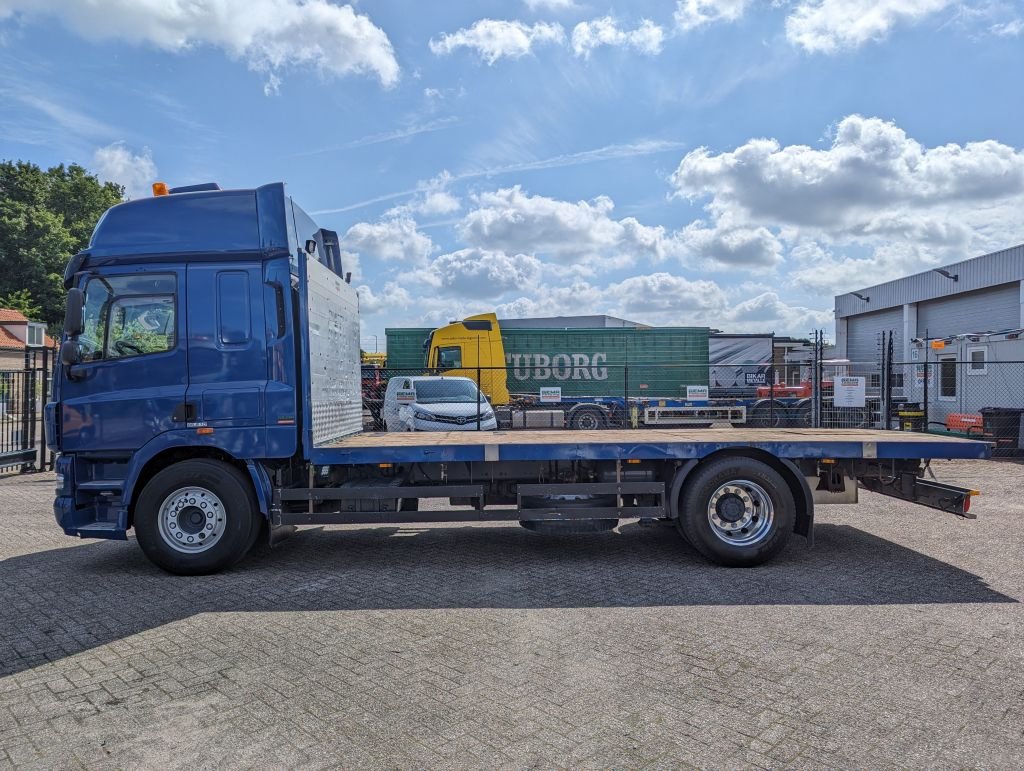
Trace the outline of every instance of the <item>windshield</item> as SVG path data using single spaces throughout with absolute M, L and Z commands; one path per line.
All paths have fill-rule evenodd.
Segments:
M 478 391 L 476 386 L 472 381 L 464 380 L 430 380 L 430 381 L 415 381 L 416 401 L 423 404 L 442 403 L 476 402 Z

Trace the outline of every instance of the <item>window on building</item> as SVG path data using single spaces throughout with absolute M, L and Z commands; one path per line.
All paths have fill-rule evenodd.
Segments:
M 939 360 L 939 399 L 954 399 L 957 394 L 957 373 L 956 369 L 957 365 L 955 357 L 944 357 Z
M 987 374 L 987 347 L 968 347 L 967 352 L 968 366 L 967 370 L 970 375 Z
M 43 325 L 29 323 L 27 330 L 27 345 L 31 347 L 38 347 L 44 345 L 44 341 L 45 329 Z

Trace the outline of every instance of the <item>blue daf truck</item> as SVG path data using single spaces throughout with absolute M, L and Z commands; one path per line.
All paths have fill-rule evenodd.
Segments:
M 537 532 L 574 533 L 613 529 L 621 518 L 669 521 L 704 558 L 729 566 L 756 566 L 781 551 L 794 532 L 811 541 L 816 504 L 856 502 L 860 488 L 916 503 L 953 515 L 968 516 L 972 491 L 924 479 L 929 458 L 988 458 L 989 446 L 983 442 L 906 433 L 849 429 L 657 429 L 391 433 L 364 433 L 359 344 L 359 299 L 346 274 L 336 233 L 319 228 L 278 183 L 247 190 L 222 190 L 214 184 L 171 189 L 154 185 L 158 195 L 113 206 L 98 222 L 88 248 L 71 258 L 64 277 L 69 302 L 51 402 L 46 407 L 46 442 L 56 454 L 56 522 L 69 536 L 125 540 L 130 529 L 151 561 L 175 574 L 205 574 L 225 569 L 243 558 L 260 538 L 275 542 L 303 524 L 512 521 Z M 419 508 L 422 499 L 447 499 L 448 508 Z

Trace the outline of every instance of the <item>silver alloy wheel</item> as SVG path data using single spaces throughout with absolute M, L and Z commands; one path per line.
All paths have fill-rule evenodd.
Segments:
M 183 487 L 169 494 L 160 505 L 158 512 L 159 533 L 163 540 L 172 548 L 180 552 L 193 554 L 208 550 L 220 540 L 226 530 L 226 511 L 220 498 L 209 490 L 199 487 Z
M 712 532 L 722 541 L 735 546 L 751 546 L 765 539 L 771 530 L 774 517 L 774 507 L 770 496 L 759 484 L 746 480 L 734 480 L 725 483 L 718 487 L 709 499 L 707 513 Z

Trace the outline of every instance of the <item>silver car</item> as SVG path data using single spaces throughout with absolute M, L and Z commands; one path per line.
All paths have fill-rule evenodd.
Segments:
M 497 426 L 495 415 L 485 395 L 480 392 L 473 380 L 461 377 L 427 376 L 397 376 L 390 379 L 386 390 L 382 412 L 382 417 L 387 431 L 443 431 L 466 430 L 495 430 Z

